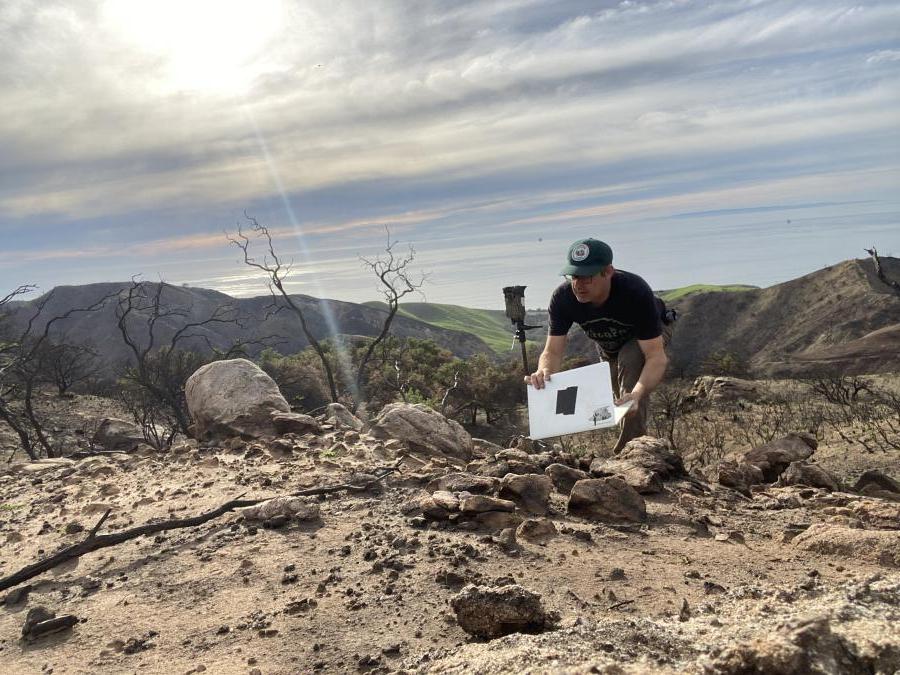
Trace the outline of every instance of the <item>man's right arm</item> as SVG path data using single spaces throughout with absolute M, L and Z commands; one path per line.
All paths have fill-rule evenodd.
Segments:
M 552 374 L 560 370 L 565 352 L 567 341 L 567 335 L 548 335 L 545 347 L 539 359 L 537 370 L 529 376 L 525 376 L 525 383 L 530 384 L 537 389 L 543 388 L 545 382 L 550 380 Z

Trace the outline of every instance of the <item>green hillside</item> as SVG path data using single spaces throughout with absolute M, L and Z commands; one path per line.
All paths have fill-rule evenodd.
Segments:
M 512 343 L 514 329 L 503 310 L 493 310 L 469 308 L 455 305 L 434 303 L 402 303 L 398 312 L 401 315 L 447 329 L 462 331 L 474 334 L 486 342 L 491 348 L 500 353 L 508 351 Z M 386 308 L 385 303 L 375 301 L 364 303 L 370 306 Z M 543 341 L 543 332 L 533 330 L 532 335 L 540 335 L 540 340 Z
M 700 293 L 715 292 L 738 292 L 757 289 L 758 287 L 746 285 L 721 285 L 695 284 L 675 289 L 658 291 L 658 295 L 667 303 L 682 299 L 688 296 Z

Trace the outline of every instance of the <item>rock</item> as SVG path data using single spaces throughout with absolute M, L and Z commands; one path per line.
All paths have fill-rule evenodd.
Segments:
M 715 582 L 708 581 L 704 581 L 703 586 L 705 594 L 710 595 L 717 595 L 725 593 L 726 591 L 725 587 Z
M 462 472 L 457 472 L 445 475 L 430 482 L 425 489 L 431 491 L 468 492 L 472 494 L 488 494 L 494 491 L 497 481 L 493 479 Z
M 473 437 L 473 449 L 477 452 L 485 454 L 494 454 L 502 450 L 500 446 L 487 440 Z
M 879 497 L 896 501 L 900 501 L 900 483 L 876 468 L 864 472 L 856 482 L 852 488 L 855 492 L 869 496 Z
M 55 613 L 48 610 L 45 607 L 39 606 L 31 609 L 28 613 L 22 629 L 22 638 L 26 641 L 32 641 L 46 635 L 68 629 L 78 623 L 78 618 L 73 615 L 67 615 L 57 618 Z
M 461 499 L 459 508 L 462 513 L 480 513 L 488 511 L 504 511 L 511 512 L 515 510 L 515 503 L 508 500 L 482 495 L 474 495 Z
M 522 522 L 523 518 L 514 512 L 506 511 L 488 511 L 475 514 L 473 521 L 480 529 L 493 532 L 509 528 L 517 528 Z
M 888 501 L 864 499 L 850 504 L 851 515 L 871 528 L 894 530 L 900 529 L 900 504 Z
M 423 516 L 431 520 L 447 520 L 450 515 L 450 511 L 437 503 L 431 495 L 419 497 L 415 502 L 416 506 Z
M 486 477 L 501 478 L 510 473 L 515 473 L 510 470 L 509 462 L 503 460 L 497 460 L 499 461 L 488 462 L 484 463 L 479 469 L 480 474 Z
M 556 527 L 552 521 L 545 519 L 529 519 L 522 522 L 517 529 L 517 536 L 522 539 L 531 543 L 538 544 L 544 544 L 558 534 Z
M 92 439 L 92 443 L 110 451 L 125 452 L 132 452 L 140 445 L 146 443 L 141 427 L 135 423 L 117 418 L 103 418 Z
M 623 478 L 613 477 L 580 480 L 574 485 L 568 501 L 568 510 L 570 514 L 604 522 L 644 522 L 647 516 L 645 501 Z
M 542 470 L 539 465 L 532 461 L 526 461 L 514 459 L 507 459 L 505 460 L 501 460 L 508 468 L 508 473 L 523 475 L 540 473 Z
M 339 403 L 329 403 L 326 409 L 326 419 L 334 423 L 339 427 L 343 427 L 349 429 L 359 432 L 365 427 L 364 422 L 357 417 L 344 406 Z
M 300 413 L 275 411 L 270 414 L 276 430 L 280 434 L 294 433 L 301 434 L 309 432 L 318 433 L 322 430 L 317 419 L 309 415 Z
M 746 452 L 740 460 L 744 462 L 755 465 L 762 471 L 765 482 L 771 483 L 777 480 L 781 473 L 793 462 L 808 459 L 813 453 L 817 446 L 817 441 L 811 434 L 803 433 L 791 433 L 786 436 L 756 447 Z
M 2 604 L 7 607 L 13 606 L 23 602 L 27 599 L 33 587 L 29 584 L 13 589 L 4 596 Z
M 278 435 L 278 431 L 272 418 L 272 412 L 290 412 L 290 407 L 281 394 L 274 380 L 257 366 L 245 358 L 212 362 L 198 369 L 186 382 L 185 391 L 189 412 L 194 421 L 195 434 L 198 439 L 220 441 L 235 436 L 255 438 Z
M 516 584 L 500 587 L 485 587 L 468 584 L 450 602 L 461 628 L 470 634 L 482 638 L 492 639 L 516 632 L 543 630 L 551 620 L 542 605 L 540 596 Z
M 688 396 L 689 400 L 705 399 L 713 402 L 756 401 L 764 397 L 766 392 L 758 385 L 751 381 L 738 378 L 722 376 L 718 377 L 710 376 L 701 376 L 695 380 Z
M 641 436 L 628 442 L 620 453 L 612 458 L 597 458 L 590 464 L 590 474 L 599 477 L 614 475 L 621 475 L 627 483 L 640 493 L 655 493 L 663 490 L 663 481 L 685 475 L 681 457 L 672 453 L 668 441 L 648 436 Z
M 33 461 L 12 463 L 6 466 L 6 470 L 11 473 L 21 473 L 29 475 L 39 474 L 56 469 L 65 468 L 69 468 L 76 464 L 73 459 L 66 458 L 44 458 Z
M 80 523 L 76 521 L 72 521 L 66 524 L 65 531 L 66 534 L 74 534 L 82 532 L 85 530 L 85 527 Z
M 302 497 L 283 496 L 273 498 L 256 505 L 239 510 L 246 520 L 252 520 L 269 521 L 278 516 L 283 516 L 296 520 L 314 520 L 319 518 L 319 506 L 315 503 L 308 502 Z
M 501 529 L 493 538 L 493 541 L 506 551 L 509 552 L 518 550 L 519 548 L 516 536 L 516 529 L 512 528 Z
M 531 461 L 531 455 L 524 450 L 517 448 L 509 448 L 498 451 L 495 455 L 495 458 L 501 460 L 516 460 L 526 462 Z
M 579 480 L 590 478 L 588 473 L 560 463 L 552 463 L 544 471 L 545 475 L 549 477 L 557 491 L 565 495 L 568 495 L 575 483 Z
M 794 485 L 801 485 L 818 488 L 822 488 L 832 492 L 840 491 L 840 486 L 837 479 L 819 466 L 801 461 L 791 463 L 778 479 L 777 485 L 781 486 Z
M 455 458 L 467 461 L 472 457 L 473 445 L 471 437 L 458 422 L 446 418 L 438 412 L 422 404 L 393 403 L 385 406 L 372 423 L 370 433 L 377 438 L 395 438 L 406 442 L 412 449 Z
M 717 482 L 722 485 L 733 488 L 745 495 L 750 496 L 752 486 L 762 483 L 764 479 L 762 470 L 758 466 L 744 462 L 740 463 L 728 460 L 722 460 L 717 467 Z
M 891 567 L 900 567 L 900 530 L 865 530 L 827 523 L 817 523 L 793 538 L 793 545 L 801 549 L 829 555 L 834 555 L 867 561 Z
M 451 492 L 439 490 L 433 493 L 431 497 L 435 504 L 448 512 L 457 512 L 460 508 L 460 499 Z
M 864 651 L 876 653 L 862 653 L 852 641 L 831 631 L 829 618 L 825 615 L 790 623 L 779 630 L 774 636 L 759 638 L 728 647 L 717 657 L 707 669 L 709 673 L 734 675 L 740 673 L 776 673 L 780 675 L 825 675 L 833 673 L 841 673 L 847 675 L 860 675 L 878 672 L 894 672 L 900 665 L 900 656 L 897 649 L 887 649 L 880 653 L 870 648 Z
M 500 498 L 510 500 L 527 512 L 541 515 L 547 513 L 552 485 L 550 478 L 542 474 L 531 474 L 521 475 L 509 474 L 502 479 L 499 494 Z

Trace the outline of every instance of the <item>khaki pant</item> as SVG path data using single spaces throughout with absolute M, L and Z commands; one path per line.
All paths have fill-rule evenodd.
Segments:
M 636 339 L 632 339 L 625 344 L 616 355 L 607 355 L 598 349 L 601 358 L 609 363 L 614 394 L 617 399 L 624 393 L 630 392 L 637 383 L 644 366 L 644 356 Z M 647 423 L 649 412 L 649 397 L 645 397 L 640 402 L 637 413 L 627 415 L 623 420 L 620 435 L 613 449 L 613 453 L 619 453 L 630 440 L 647 433 Z M 673 330 L 673 324 L 664 325 L 662 335 L 666 348 L 670 342 Z

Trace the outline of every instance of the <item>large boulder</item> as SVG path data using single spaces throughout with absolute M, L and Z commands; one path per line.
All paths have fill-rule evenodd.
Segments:
M 194 422 L 195 436 L 202 440 L 222 440 L 233 437 L 255 438 L 279 435 L 272 417 L 273 412 L 289 412 L 290 408 L 273 379 L 253 363 L 245 358 L 212 362 L 198 369 L 186 382 L 185 393 L 189 412 Z
M 473 445 L 472 438 L 458 422 L 446 418 L 438 412 L 422 404 L 393 403 L 386 406 L 372 422 L 370 434 L 378 438 L 394 438 L 404 441 L 411 449 L 455 458 L 467 461 L 472 457 Z
M 141 427 L 132 422 L 116 418 L 103 418 L 92 439 L 92 443 L 106 450 L 120 452 L 132 452 L 138 445 L 146 443 Z
M 819 523 L 811 526 L 792 540 L 793 545 L 801 549 L 827 555 L 833 555 L 866 561 L 892 567 L 900 567 L 900 530 L 866 530 L 826 523 Z
M 482 638 L 492 639 L 516 632 L 542 630 L 550 619 L 542 605 L 540 596 L 516 584 L 499 587 L 485 587 L 468 584 L 450 602 L 461 628 L 470 634 Z
M 647 516 L 646 505 L 641 495 L 623 479 L 617 476 L 602 478 L 581 480 L 574 485 L 570 494 L 567 508 L 570 514 L 604 522 L 644 522 Z
M 543 474 L 531 474 L 519 475 L 510 473 L 501 480 L 499 495 L 501 498 L 511 500 L 522 509 L 533 514 L 543 515 L 548 512 L 550 494 L 552 490 L 552 480 Z
M 594 459 L 590 467 L 590 473 L 597 477 L 621 475 L 629 485 L 642 494 L 662 492 L 664 480 L 680 477 L 684 475 L 684 468 L 681 458 L 672 452 L 667 441 L 649 436 L 641 436 L 628 442 L 620 453 L 614 457 Z
M 783 437 L 753 448 L 745 452 L 739 460 L 756 466 L 762 471 L 765 482 L 770 483 L 775 482 L 784 470 L 793 462 L 805 460 L 811 456 L 817 447 L 817 440 L 809 433 L 791 433 Z
M 836 478 L 819 466 L 800 461 L 790 463 L 786 470 L 782 473 L 777 482 L 778 486 L 799 485 L 825 489 L 832 492 L 840 491 L 840 485 Z

